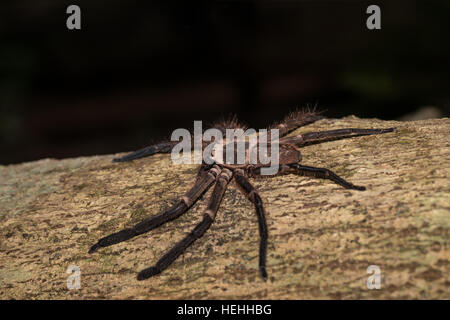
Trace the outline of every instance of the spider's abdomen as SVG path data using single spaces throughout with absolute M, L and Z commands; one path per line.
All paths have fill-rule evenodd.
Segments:
M 302 157 L 301 152 L 294 146 L 287 144 L 281 144 L 279 148 L 279 164 L 288 164 L 297 163 L 301 161 Z

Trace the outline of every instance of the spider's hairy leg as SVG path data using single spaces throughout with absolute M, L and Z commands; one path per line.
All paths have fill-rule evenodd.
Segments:
M 295 169 L 295 172 L 305 176 L 310 176 L 323 179 L 328 179 L 343 187 L 347 189 L 351 189 L 363 191 L 367 188 L 361 186 L 356 186 L 340 177 L 332 171 L 328 169 L 324 168 L 319 168 L 308 166 L 304 166 L 297 163 L 293 164 L 289 164 L 288 167 Z
M 348 128 L 343 129 L 331 130 L 326 131 L 314 132 L 310 132 L 290 137 L 286 137 L 280 140 L 281 143 L 286 143 L 293 144 L 297 146 L 320 143 L 328 141 L 336 140 L 367 135 L 381 134 L 390 132 L 394 132 L 397 128 L 374 129 Z
M 215 185 L 215 186 L 202 220 L 188 235 L 179 242 L 170 250 L 153 266 L 140 271 L 137 277 L 138 280 L 143 280 L 153 276 L 162 272 L 174 262 L 192 243 L 201 237 L 209 229 L 215 218 L 227 186 L 232 177 L 232 172 L 228 169 L 225 168 L 220 174 Z
M 223 139 L 224 138 L 226 137 L 226 130 L 229 129 L 242 129 L 245 131 L 247 128 L 247 126 L 239 121 L 236 115 L 230 115 L 229 117 L 220 121 L 216 122 L 211 125 L 211 128 L 217 129 L 222 132 Z
M 111 161 L 115 162 L 125 162 L 145 157 L 150 156 L 157 153 L 167 153 L 171 152 L 172 148 L 179 142 L 163 142 L 161 143 L 155 144 L 138 150 L 130 153 L 122 157 L 116 158 L 115 158 Z
M 89 253 L 92 253 L 96 251 L 100 248 L 110 246 L 127 240 L 156 228 L 169 221 L 176 219 L 187 211 L 210 187 L 221 170 L 218 166 L 214 166 L 198 179 L 195 184 L 181 199 L 178 203 L 166 211 L 146 219 L 131 228 L 122 230 L 116 233 L 114 233 L 101 239 L 94 245 L 90 248 Z
M 250 201 L 254 204 L 258 220 L 259 228 L 260 239 L 259 260 L 259 267 L 260 273 L 264 280 L 267 280 L 266 262 L 267 248 L 268 233 L 265 215 L 263 206 L 262 201 L 259 195 L 255 189 L 244 175 L 241 170 L 237 170 L 235 174 L 235 180 L 238 185 L 240 190 L 247 196 Z
M 289 133 L 298 128 L 315 122 L 319 120 L 325 118 L 319 114 L 321 113 L 315 112 L 315 110 L 304 109 L 302 110 L 298 110 L 289 114 L 282 122 L 271 126 L 270 129 L 279 129 L 279 137 L 282 137 Z

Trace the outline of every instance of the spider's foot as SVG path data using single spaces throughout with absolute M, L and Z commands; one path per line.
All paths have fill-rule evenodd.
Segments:
M 102 248 L 110 246 L 121 242 L 129 239 L 139 234 L 132 228 L 133 229 L 125 229 L 115 233 L 109 235 L 105 237 L 100 239 L 95 245 L 93 245 L 89 251 L 89 253 L 93 253 L 95 252 L 100 248 Z
M 157 274 L 161 273 L 161 270 L 157 267 L 153 266 L 139 272 L 137 276 L 137 280 L 144 280 L 149 278 Z
M 112 161 L 113 162 L 127 162 L 144 157 L 142 150 L 139 150 L 125 155 L 117 158 L 113 158 Z
M 101 246 L 97 243 L 98 244 L 93 245 L 90 249 L 88 253 L 91 254 L 97 251 Z
M 131 161 L 123 158 L 125 157 L 121 157 L 119 158 L 114 158 L 113 157 L 112 162 L 122 162 Z
M 360 186 L 354 185 L 348 182 L 344 182 L 346 183 L 342 185 L 345 189 L 356 190 L 362 191 L 366 190 L 366 187 L 362 186 Z
M 267 280 L 268 277 L 267 272 L 265 267 L 260 267 L 260 273 L 264 281 L 268 281 Z

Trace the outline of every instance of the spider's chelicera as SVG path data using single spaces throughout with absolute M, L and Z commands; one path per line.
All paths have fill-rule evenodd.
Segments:
M 269 165 L 261 163 L 249 164 L 248 155 L 250 150 L 246 150 L 247 157 L 244 164 L 233 164 L 214 162 L 210 164 L 203 162 L 200 167 L 196 180 L 192 188 L 180 198 L 176 204 L 166 211 L 150 217 L 130 228 L 122 230 L 101 239 L 89 249 L 89 253 L 93 253 L 101 248 L 116 244 L 147 232 L 179 217 L 186 212 L 214 185 L 214 187 L 202 220 L 191 232 L 164 255 L 155 265 L 145 269 L 138 273 L 137 280 L 143 280 L 158 274 L 167 268 L 195 241 L 204 235 L 214 221 L 226 189 L 230 182 L 234 180 L 237 187 L 254 204 L 259 226 L 260 243 L 259 250 L 259 270 L 263 279 L 267 280 L 266 259 L 268 233 L 262 200 L 258 193 L 249 181 L 249 178 L 261 176 L 261 171 Z M 380 134 L 395 131 L 395 128 L 373 129 L 349 128 L 300 134 L 292 136 L 285 136 L 290 132 L 301 126 L 309 124 L 323 118 L 318 113 L 307 111 L 299 111 L 291 114 L 282 122 L 271 127 L 279 130 L 278 175 L 292 173 L 324 179 L 328 179 L 347 189 L 363 191 L 365 187 L 355 185 L 343 179 L 328 169 L 301 165 L 302 156 L 298 148 L 307 145 L 321 143 L 326 141 L 335 140 L 365 135 Z M 131 153 L 123 157 L 114 159 L 113 162 L 125 162 L 159 153 L 170 153 L 177 142 L 170 141 L 153 145 Z M 234 119 L 213 126 L 225 134 L 226 129 L 245 128 Z M 270 143 L 267 147 L 270 153 Z

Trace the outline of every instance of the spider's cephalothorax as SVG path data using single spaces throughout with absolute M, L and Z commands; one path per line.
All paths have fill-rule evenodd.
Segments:
M 180 199 L 176 204 L 166 211 L 150 217 L 132 227 L 104 237 L 91 247 L 88 253 L 93 253 L 100 248 L 105 247 L 127 240 L 156 228 L 167 222 L 177 218 L 188 211 L 205 192 L 215 185 L 201 222 L 183 239 L 170 250 L 153 266 L 143 270 L 138 275 L 138 280 L 146 279 L 163 271 L 189 247 L 194 241 L 203 236 L 213 222 L 227 187 L 232 180 L 254 205 L 258 219 L 260 239 L 259 260 L 259 268 L 262 278 L 267 280 L 266 261 L 266 254 L 268 234 L 264 210 L 261 198 L 248 179 L 255 176 L 260 176 L 264 165 L 257 163 L 252 165 L 246 160 L 244 164 L 238 165 L 230 165 L 223 162 L 217 162 L 210 164 L 203 163 L 200 167 L 194 186 L 186 193 Z M 316 121 L 323 118 L 318 113 L 307 111 L 299 111 L 289 115 L 284 121 L 271 127 L 279 130 L 279 138 L 278 173 L 295 173 L 330 180 L 348 189 L 365 190 L 363 186 L 356 186 L 340 177 L 328 169 L 301 165 L 301 153 L 297 148 L 310 144 L 364 135 L 380 134 L 395 131 L 395 128 L 377 129 L 370 129 L 350 128 L 308 133 L 285 137 L 288 133 L 299 127 Z M 129 161 L 159 153 L 170 153 L 176 142 L 166 142 L 153 145 L 113 160 L 115 162 Z M 225 129 L 244 128 L 233 117 L 232 121 L 223 122 L 215 126 L 225 135 Z

